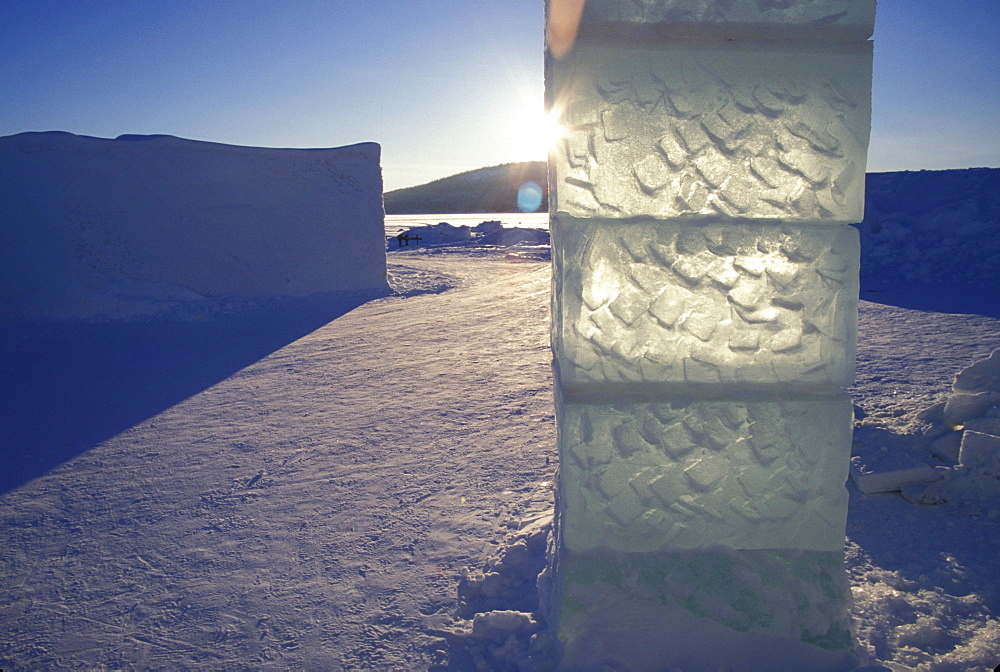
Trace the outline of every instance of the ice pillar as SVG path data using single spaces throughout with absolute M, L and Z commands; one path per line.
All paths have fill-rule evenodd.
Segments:
M 565 130 L 549 159 L 553 278 L 552 344 L 555 356 L 560 460 L 551 614 L 565 669 L 848 670 L 854 662 L 843 554 L 852 405 L 842 389 L 854 380 L 859 252 L 855 223 L 861 220 L 869 127 L 874 0 L 587 0 L 547 0 L 546 101 Z

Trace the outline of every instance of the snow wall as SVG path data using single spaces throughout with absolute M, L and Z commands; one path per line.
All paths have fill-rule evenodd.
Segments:
M 0 306 L 0 317 L 26 319 L 122 318 L 216 297 L 258 298 L 342 292 L 377 295 L 387 293 L 380 149 L 374 142 L 329 149 L 281 149 L 234 146 L 162 136 L 124 136 L 111 140 L 50 131 L 0 137 Z

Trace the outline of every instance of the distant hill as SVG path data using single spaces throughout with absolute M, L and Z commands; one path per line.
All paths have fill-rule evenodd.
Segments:
M 538 211 L 546 212 L 548 208 L 546 162 L 542 161 L 511 163 L 469 171 L 416 186 L 392 191 L 383 194 L 386 214 L 452 214 L 475 213 L 503 213 L 520 211 L 517 204 L 518 189 L 526 182 L 533 181 L 543 189 L 543 199 Z

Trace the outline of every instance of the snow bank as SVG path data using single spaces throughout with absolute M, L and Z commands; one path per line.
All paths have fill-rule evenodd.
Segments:
M 547 607 L 539 601 L 547 596 L 550 575 L 547 566 L 553 519 L 551 511 L 523 521 L 520 529 L 508 534 L 494 554 L 487 558 L 481 570 L 472 571 L 464 567 L 458 589 L 459 602 L 453 631 L 446 632 L 473 660 L 477 669 L 502 669 L 537 670 L 554 669 L 554 644 L 551 633 L 547 632 L 543 613 Z
M 495 245 L 507 247 L 521 244 L 530 245 L 549 245 L 549 232 L 530 228 L 513 227 L 511 228 L 505 228 L 484 234 L 481 239 L 481 243 L 489 245 Z
M 336 292 L 387 294 L 379 145 L 370 143 L 330 149 L 275 149 L 232 146 L 163 136 L 124 136 L 110 140 L 52 132 L 22 134 L 0 138 L 0 173 L 5 187 L 0 192 L 0 280 L 5 291 L 0 299 L 0 316 L 11 318 L 123 318 L 217 297 L 299 296 Z
M 857 225 L 861 233 L 861 277 L 863 285 L 914 283 L 931 285 L 986 286 L 1000 284 L 1000 238 L 996 234 L 1000 218 L 1000 168 L 976 168 L 960 170 L 873 173 L 866 176 L 865 220 Z
M 437 224 L 412 227 L 399 233 L 395 238 L 395 244 L 389 239 L 389 248 L 416 245 L 430 246 L 449 245 L 469 241 L 472 235 L 470 227 L 465 225 L 455 226 L 443 221 Z
M 441 222 L 437 224 L 411 227 L 394 236 L 387 238 L 387 245 L 389 250 L 415 246 L 432 247 L 463 245 L 510 247 L 518 245 L 549 245 L 549 231 L 531 228 L 515 227 L 504 227 L 500 221 L 489 220 L 472 227 Z

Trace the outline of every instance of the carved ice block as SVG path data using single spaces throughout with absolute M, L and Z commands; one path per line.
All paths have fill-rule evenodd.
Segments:
M 591 34 L 597 33 L 606 38 L 649 38 L 677 36 L 696 36 L 716 39 L 751 35 L 758 38 L 848 40 L 865 40 L 872 35 L 875 15 L 875 0 L 684 0 L 587 0 L 582 16 L 583 32 Z
M 578 217 L 712 217 L 715 221 L 750 218 L 804 223 L 849 223 L 863 220 L 865 165 L 870 126 L 870 87 L 872 50 L 870 43 L 776 42 L 671 39 L 651 45 L 614 44 L 582 39 L 566 57 L 549 62 L 550 108 L 559 111 L 566 134 L 550 155 L 550 200 L 552 211 Z
M 553 342 L 562 385 L 569 388 L 603 387 L 609 384 L 708 385 L 746 388 L 763 386 L 836 393 L 853 382 L 857 322 L 859 237 L 852 226 L 797 223 L 582 220 L 557 214 L 551 220 L 556 281 L 553 305 Z
M 853 415 L 851 401 L 845 394 L 832 397 L 752 399 L 729 398 L 653 400 L 620 398 L 597 401 L 562 399 L 559 408 L 560 473 L 557 509 L 562 550 L 566 552 L 609 551 L 640 553 L 713 548 L 843 550 L 847 505 L 847 480 Z
M 853 670 L 847 582 L 843 562 L 852 407 L 842 390 L 854 381 L 860 240 L 852 224 L 863 219 L 866 154 L 869 137 L 874 0 L 587 0 L 549 0 L 545 101 L 566 131 L 549 156 L 550 220 L 553 248 L 552 330 L 560 459 L 550 619 L 560 641 L 561 669 Z
M 569 670 L 726 670 L 732 672 L 829 672 L 856 669 L 849 613 L 849 586 L 843 564 L 844 551 L 758 550 L 717 549 L 668 553 L 564 552 L 559 559 L 559 600 L 563 606 L 557 636 L 563 642 L 561 668 Z

